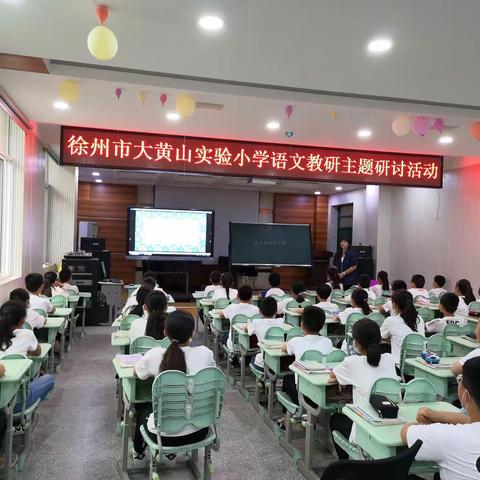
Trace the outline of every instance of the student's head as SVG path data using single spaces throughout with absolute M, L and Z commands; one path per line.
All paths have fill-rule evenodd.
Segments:
M 323 327 L 325 322 L 325 312 L 321 308 L 314 306 L 308 306 L 304 308 L 302 317 L 301 326 L 304 333 L 312 335 L 318 335 L 320 331 Z
M 178 310 L 168 314 L 165 325 L 165 335 L 170 339 L 171 343 L 164 355 L 160 367 L 160 372 L 171 370 L 178 370 L 187 373 L 187 367 L 184 353 L 180 346 L 186 346 L 191 338 L 195 327 L 195 322 L 191 314 L 185 311 Z
M 57 280 L 58 276 L 56 272 L 52 271 L 51 271 L 44 273 L 44 280 L 49 282 L 51 286 L 53 286 Z
M 277 273 L 274 272 L 269 274 L 268 281 L 269 283 L 272 288 L 277 288 L 280 286 L 281 280 L 280 275 Z
M 221 273 L 219 270 L 215 270 L 210 273 L 210 281 L 212 285 L 219 285 L 221 280 Z
M 380 328 L 377 323 L 367 318 L 363 318 L 354 323 L 352 330 L 352 335 L 356 344 L 356 348 L 361 354 L 366 356 L 368 364 L 374 367 L 378 367 L 381 357 L 381 350 L 380 346 L 381 338 Z
M 167 307 L 168 304 L 166 295 L 160 291 L 152 291 L 145 296 L 144 308 L 148 314 L 147 325 L 146 323 L 145 335 L 160 340 L 164 338 L 165 323 Z
M 11 291 L 9 296 L 9 300 L 14 301 L 18 301 L 22 302 L 25 306 L 27 308 L 29 307 L 30 297 L 29 293 L 26 289 L 18 288 Z
M 412 288 L 424 288 L 425 282 L 425 278 L 423 275 L 419 274 L 414 274 L 411 279 L 411 284 Z
M 363 314 L 367 315 L 372 312 L 368 304 L 368 293 L 362 288 L 356 288 L 352 293 L 351 298 L 351 302 L 353 307 L 360 308 L 362 309 Z
M 270 296 L 265 298 L 260 302 L 260 303 L 259 307 L 261 315 L 265 318 L 274 318 L 277 312 L 278 305 L 276 300 L 274 297 Z
M 392 292 L 394 292 L 398 290 L 407 290 L 407 285 L 405 281 L 400 279 L 393 281 L 391 286 Z
M 158 278 L 157 273 L 154 271 L 149 271 L 151 270 L 147 271 L 143 274 L 143 279 L 148 278 L 146 277 L 153 278 L 157 283 Z
M 239 287 L 238 292 L 238 298 L 240 302 L 247 303 L 251 301 L 253 295 L 253 291 L 251 286 L 247 285 L 243 285 Z
M 340 279 L 338 269 L 334 267 L 332 267 L 328 269 L 327 274 L 327 280 L 332 283 L 332 288 L 335 289 L 340 289 Z
M 382 286 L 382 291 L 386 291 L 390 290 L 390 286 L 389 282 L 388 273 L 382 270 L 377 273 L 377 279 L 378 283 Z
M 465 279 L 460 279 L 456 284 L 455 289 L 455 293 L 459 296 L 463 296 L 466 304 L 468 305 L 470 303 L 476 300 L 475 296 L 474 296 L 471 284 L 469 280 Z
M 465 362 L 462 373 L 462 379 L 458 385 L 458 396 L 463 408 L 471 415 L 474 410 L 476 410 L 477 414 L 480 409 L 480 357 L 474 357 Z
M 233 282 L 233 275 L 229 272 L 224 272 L 221 276 L 221 283 L 222 287 L 226 288 L 230 288 L 232 286 Z
M 0 307 L 0 349 L 5 350 L 12 344 L 11 340 L 14 336 L 13 334 L 14 330 L 23 328 L 27 313 L 25 306 L 20 303 L 22 302 L 12 301 L 8 301 Z
M 48 297 L 52 297 L 52 286 L 49 280 L 44 280 L 41 291 L 41 295 Z
M 433 281 L 433 288 L 443 288 L 446 282 L 446 278 L 444 276 L 440 275 L 435 275 Z
M 72 276 L 72 273 L 70 269 L 64 269 L 59 272 L 59 281 L 62 283 L 67 283 L 71 280 Z
M 41 290 L 44 282 L 43 277 L 40 273 L 29 273 L 25 278 L 25 285 L 27 290 L 31 293 L 38 294 Z
M 145 288 L 149 290 L 149 291 L 153 291 L 155 288 L 157 284 L 155 279 L 152 277 L 146 277 L 142 280 L 141 285 L 140 289 L 141 288 Z
M 414 304 L 414 300 L 412 294 L 406 290 L 396 290 L 392 296 L 392 307 L 396 315 L 400 315 L 406 324 L 412 331 L 417 332 L 417 320 L 418 314 L 415 308 Z
M 317 287 L 316 291 L 318 299 L 322 301 L 327 301 L 330 296 L 332 292 L 332 288 L 327 284 L 326 283 L 322 283 L 317 286 Z
M 347 251 L 350 246 L 350 242 L 349 239 L 345 238 L 342 238 L 340 242 L 340 247 L 343 252 Z
M 364 289 L 368 289 L 370 286 L 370 279 L 369 275 L 365 274 L 361 274 L 358 279 L 358 286 Z
M 144 287 L 140 287 L 137 291 L 136 296 L 137 305 L 143 306 L 145 301 L 146 296 L 152 291 Z
M 447 292 L 442 294 L 439 300 L 439 308 L 441 312 L 445 315 L 449 316 L 453 316 L 457 309 L 459 304 L 459 297 L 455 293 Z
M 303 302 L 303 298 L 301 295 L 305 290 L 305 286 L 302 282 L 298 281 L 294 283 L 293 282 L 291 289 L 292 295 L 294 299 L 300 302 Z

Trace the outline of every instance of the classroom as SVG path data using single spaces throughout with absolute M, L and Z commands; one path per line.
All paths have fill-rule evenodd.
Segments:
M 0 0 L 0 480 L 220 480 L 224 479 L 287 480 L 480 480 L 480 254 L 475 242 L 480 234 L 480 104 L 477 96 L 480 75 L 475 38 L 479 38 L 480 3 L 442 0 L 406 1 L 177 0 L 173 2 L 112 0 Z

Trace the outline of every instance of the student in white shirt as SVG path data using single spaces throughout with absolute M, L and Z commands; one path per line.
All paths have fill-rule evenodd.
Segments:
M 231 304 L 222 311 L 221 312 L 221 316 L 231 321 L 236 315 L 241 314 L 251 317 L 260 313 L 260 311 L 258 307 L 251 304 L 251 300 L 253 295 L 253 289 L 248 285 L 242 285 L 238 290 L 238 303 Z M 229 331 L 222 340 L 226 344 L 228 349 L 233 349 L 231 325 Z
M 468 305 L 472 302 L 476 300 L 470 281 L 466 279 L 461 279 L 456 283 L 455 288 L 455 292 L 459 297 L 459 303 L 458 308 L 456 312 L 457 314 L 468 315 L 469 311 Z
M 264 296 L 267 297 L 271 295 L 275 295 L 279 297 L 281 297 L 285 295 L 285 291 L 280 288 L 279 287 L 281 282 L 281 278 L 279 274 L 274 272 L 269 274 L 268 281 L 269 283 L 271 288 L 266 292 Z
M 412 294 L 414 301 L 416 301 L 416 297 L 420 296 L 424 298 L 428 301 L 429 299 L 429 291 L 424 288 L 425 284 L 425 277 L 420 274 L 413 274 L 411 281 L 410 289 L 407 290 Z
M 468 322 L 467 318 L 460 316 L 455 316 L 455 312 L 458 311 L 459 298 L 455 293 L 447 292 L 440 297 L 439 304 L 439 311 L 443 314 L 443 318 L 437 318 L 426 323 L 426 330 L 431 333 L 438 333 L 442 334 L 447 324 L 448 325 L 465 326 Z
M 152 277 L 145 277 L 142 281 L 139 287 L 131 293 L 126 302 L 122 310 L 122 315 L 128 313 L 137 305 L 137 301 L 136 296 L 140 288 L 146 288 L 150 292 L 155 290 L 160 291 L 157 287 L 156 280 Z
M 364 290 L 367 294 L 369 299 L 371 300 L 375 300 L 376 296 L 373 290 L 370 289 L 370 282 L 371 284 L 370 278 L 367 274 L 364 274 L 360 275 L 358 280 L 358 284 L 355 288 L 360 288 Z M 348 303 L 351 299 L 351 296 L 346 296 L 345 299 Z
M 298 303 L 302 303 L 306 300 L 304 299 L 303 294 L 305 290 L 305 286 L 303 282 L 297 281 L 292 284 L 291 290 L 291 294 L 292 298 L 289 298 L 278 302 L 278 314 L 284 314 L 287 304 L 293 300 Z
M 354 348 L 361 354 L 347 357 L 343 362 L 333 369 L 330 380 L 337 381 L 342 386 L 353 385 L 353 404 L 367 406 L 369 403 L 370 389 L 378 378 L 389 378 L 398 379 L 395 366 L 395 362 L 391 354 L 387 353 L 382 354 L 380 345 L 381 339 L 380 329 L 377 323 L 369 319 L 365 318 L 356 322 L 353 327 L 352 333 L 354 341 Z M 330 419 L 330 431 L 336 430 L 355 443 L 355 431 L 353 423 L 348 417 L 340 413 L 334 413 Z M 335 443 L 334 444 L 339 459 L 347 459 L 348 455 Z
M 429 425 L 413 424 L 406 424 L 401 431 L 402 442 L 410 447 L 418 440 L 422 440 L 422 444 L 416 456 L 416 460 L 437 463 L 440 469 L 439 473 L 442 480 L 471 480 L 480 478 L 480 358 L 476 357 L 467 361 L 463 368 L 463 376 L 462 381 L 458 383 L 458 395 L 462 406 L 468 415 L 461 424 L 452 424 L 434 423 Z
M 391 346 L 391 353 L 397 365 L 400 360 L 400 354 L 403 341 L 406 336 L 412 333 L 418 333 L 425 337 L 425 325 L 423 320 L 416 311 L 411 293 L 405 290 L 399 290 L 394 293 L 392 297 L 392 315 L 386 319 L 380 328 L 381 333 L 383 340 L 390 340 Z
M 451 372 L 456 376 L 462 373 L 463 366 L 465 362 L 473 358 L 480 356 L 480 347 L 473 350 L 455 362 L 451 366 Z M 480 344 L 480 322 L 477 322 L 476 331 L 476 339 Z
M 315 306 L 320 308 L 324 311 L 332 315 L 336 315 L 339 313 L 339 309 L 338 305 L 329 301 L 332 291 L 331 287 L 326 283 L 322 283 L 317 286 L 316 293 L 317 298 L 318 302 Z
M 352 293 L 351 297 L 350 302 L 352 306 L 347 308 L 340 312 L 337 316 L 342 325 L 345 325 L 348 317 L 353 313 L 362 313 L 366 316 L 370 314 L 372 311 L 368 303 L 368 293 L 364 289 L 360 288 L 356 288 Z
M 370 288 L 373 293 L 374 293 L 376 298 L 381 297 L 384 291 L 390 291 L 390 285 L 388 276 L 388 272 L 382 270 L 377 273 L 377 284 Z
M 262 318 L 252 320 L 245 328 L 249 336 L 256 335 L 258 342 L 264 341 L 267 332 L 270 327 L 284 324 L 284 318 L 276 318 L 276 315 L 278 306 L 275 298 L 270 296 L 264 299 L 260 303 L 260 311 Z M 257 356 L 252 357 L 251 363 L 258 371 L 263 371 L 264 365 L 263 356 L 261 352 L 256 355 Z
M 46 319 L 41 315 L 34 310 L 30 308 L 30 295 L 26 289 L 19 288 L 11 291 L 9 298 L 10 300 L 20 302 L 27 310 L 26 322 L 29 324 L 32 330 L 41 328 L 44 326 Z
M 148 290 L 143 302 L 143 313 L 141 317 L 133 321 L 129 333 L 130 342 L 132 343 L 135 339 L 141 336 L 150 336 L 158 340 L 164 339 L 164 333 L 165 321 L 167 313 L 167 297 L 161 292 L 157 291 L 149 292 Z M 139 292 L 143 291 L 139 288 Z
M 442 294 L 448 291 L 443 287 L 446 283 L 446 279 L 444 276 L 440 275 L 435 275 L 433 281 L 432 285 L 432 289 L 429 292 L 429 294 L 439 298 L 441 294 Z
M 209 279 L 211 284 L 206 286 L 204 290 L 204 295 L 206 298 L 208 294 L 218 288 L 221 288 L 221 272 L 217 270 L 215 270 L 210 273 L 210 275 Z
M 72 273 L 70 269 L 64 269 L 59 272 L 59 280 L 62 285 L 63 290 L 68 294 L 72 291 L 77 295 L 79 294 L 79 290 L 77 286 L 73 284 L 71 284 Z
M 135 374 L 141 379 L 146 379 L 150 377 L 155 377 L 163 371 L 176 370 L 192 375 L 205 368 L 215 366 L 213 352 L 204 346 L 189 346 L 195 327 L 195 321 L 189 313 L 184 311 L 175 311 L 168 315 L 165 326 L 165 333 L 171 341 L 170 346 L 166 349 L 159 347 L 154 348 L 147 352 L 134 368 Z M 144 459 L 145 443 L 140 432 L 140 428 L 142 424 L 152 439 L 157 443 L 157 433 L 153 417 L 151 404 L 140 409 L 134 440 L 134 458 L 138 460 Z M 160 433 L 162 446 L 179 446 L 201 441 L 208 435 L 209 428 L 199 429 L 192 425 L 187 425 L 180 433 L 168 436 Z
M 232 300 L 236 298 L 238 293 L 237 289 L 232 288 L 233 282 L 233 276 L 230 272 L 226 272 L 221 275 L 221 287 L 216 289 L 215 290 L 212 297 L 212 300 L 215 301 L 221 298 L 226 298 Z
M 141 287 L 137 290 L 136 297 L 136 303 L 131 309 L 129 312 L 129 315 L 136 315 L 141 317 L 144 313 L 144 305 L 146 296 L 152 291 L 147 288 L 143 287 Z
M 44 273 L 44 280 L 49 282 L 50 283 L 51 291 L 51 296 L 60 295 L 67 297 L 69 295 L 63 290 L 62 286 L 58 280 L 58 276 L 56 272 L 52 271 L 51 271 Z
M 43 276 L 39 273 L 29 273 L 25 278 L 25 282 L 26 288 L 30 295 L 30 309 L 40 309 L 44 310 L 47 314 L 55 312 L 55 308 L 49 299 L 40 295 L 42 290 L 44 281 Z
M 392 282 L 391 286 L 391 290 L 392 294 L 399 290 L 407 290 L 407 285 L 405 281 L 401 280 L 396 280 Z M 383 305 L 379 307 L 379 311 L 382 313 L 390 313 L 392 308 L 392 303 L 391 299 L 388 299 Z

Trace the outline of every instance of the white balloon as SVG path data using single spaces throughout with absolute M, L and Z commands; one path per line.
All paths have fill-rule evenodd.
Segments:
M 411 130 L 412 125 L 412 121 L 408 115 L 399 115 L 393 120 L 392 125 L 392 130 L 395 135 L 400 136 L 405 136 L 409 134 Z

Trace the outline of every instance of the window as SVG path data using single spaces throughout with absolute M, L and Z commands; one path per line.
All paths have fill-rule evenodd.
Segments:
M 341 205 L 337 207 L 338 214 L 337 231 L 337 243 L 339 243 L 342 238 L 348 239 L 350 244 L 352 244 L 353 228 L 353 204 L 347 204 L 345 205 Z

